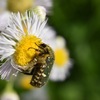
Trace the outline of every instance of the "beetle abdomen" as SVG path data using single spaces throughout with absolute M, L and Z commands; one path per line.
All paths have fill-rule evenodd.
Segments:
M 32 79 L 30 83 L 31 85 L 39 88 L 43 86 L 47 81 L 49 77 L 49 75 L 51 71 L 51 69 L 53 65 L 54 59 L 49 57 L 47 57 L 46 61 L 43 65 L 43 63 L 38 63 L 34 69 L 33 74 L 33 75 Z

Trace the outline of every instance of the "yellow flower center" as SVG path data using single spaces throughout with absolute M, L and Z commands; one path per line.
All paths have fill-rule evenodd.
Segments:
M 26 66 L 33 58 L 36 54 L 36 49 L 40 48 L 37 46 L 40 45 L 42 43 L 40 38 L 35 37 L 37 36 L 31 35 L 25 35 L 27 36 L 23 36 L 21 40 L 17 43 L 15 48 L 16 50 L 14 54 L 14 57 L 15 63 L 21 66 Z
M 67 51 L 68 50 L 66 50 L 63 48 L 58 48 L 60 49 L 56 49 L 55 52 L 55 64 L 61 67 L 66 63 L 67 63 L 69 59 L 69 55 Z
M 15 12 L 19 12 L 18 11 L 23 13 L 24 12 L 29 9 L 32 8 L 33 4 L 33 0 L 8 0 L 7 5 L 8 10 Z

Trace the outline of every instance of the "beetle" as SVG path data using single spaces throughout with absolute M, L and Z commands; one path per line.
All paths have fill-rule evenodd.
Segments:
M 55 57 L 54 58 L 54 53 L 50 46 L 49 46 L 46 44 L 43 43 L 38 46 L 40 49 L 37 50 L 36 48 L 36 50 L 37 52 L 35 56 L 30 63 L 29 62 L 28 69 L 26 70 L 22 70 L 22 73 L 29 75 L 32 75 L 32 78 L 30 83 L 32 86 L 40 88 L 41 87 L 46 84 L 46 83 L 48 79 L 53 65 Z

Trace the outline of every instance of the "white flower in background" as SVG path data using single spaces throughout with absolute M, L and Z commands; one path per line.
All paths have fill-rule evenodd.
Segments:
M 0 29 L 4 29 L 8 24 L 10 20 L 9 17 L 10 17 L 10 13 L 8 12 L 4 12 L 0 13 Z
M 19 12 L 17 11 L 22 12 L 24 12 L 29 9 L 32 8 L 33 8 L 37 6 L 42 6 L 46 8 L 47 13 L 49 13 L 52 7 L 52 0 L 18 0 L 20 1 L 16 0 L 0 0 L 0 7 L 1 11 L 7 9 L 14 12 Z
M 19 96 L 18 95 L 13 89 L 13 85 L 10 83 L 8 83 L 6 87 L 6 88 L 1 96 L 0 100 L 20 100 Z
M 6 0 L 0 0 L 0 13 L 6 10 Z
M 72 65 L 72 63 L 69 57 L 69 53 L 66 47 L 66 42 L 64 38 L 60 36 L 58 36 L 53 44 L 55 45 L 51 46 L 53 48 L 55 55 L 55 62 L 50 75 L 50 79 L 54 81 L 62 81 L 66 79 L 67 76 L 68 78 L 69 73 L 70 75 L 69 71 Z
M 10 18 L 10 12 L 6 11 L 5 12 L 1 12 L 0 15 L 0 30 L 2 26 L 2 28 L 3 28 L 7 26 L 8 26 L 8 25 L 10 21 L 9 16 Z M 45 19 L 46 13 L 46 9 L 45 8 L 41 6 L 36 6 L 38 7 L 33 8 L 35 9 L 29 10 L 33 12 L 34 10 L 34 13 L 38 15 L 41 20 L 44 21 Z
M 47 91 L 47 87 L 43 86 L 45 87 L 39 88 L 41 89 L 33 88 L 34 89 L 30 91 L 22 94 L 21 97 L 23 100 L 49 100 L 49 96 Z
M 0 100 L 20 100 L 17 94 L 15 93 L 17 92 L 5 92 L 2 96 Z
M 36 13 L 41 19 L 43 22 L 45 19 L 46 13 L 46 9 L 42 6 L 37 6 L 34 8 L 29 10 L 31 11 L 31 10 L 35 12 L 33 13 Z
M 42 6 L 46 8 L 47 13 L 52 12 L 50 11 L 53 5 L 53 1 L 51 0 L 33 0 L 33 8 L 35 4 L 35 6 Z
M 15 14 L 12 13 L 9 18 L 10 18 L 10 20 L 7 26 L 3 28 L 0 27 L 1 34 L 0 35 L 0 54 L 1 56 L 0 61 L 7 60 L 1 65 L 0 70 L 1 79 L 9 79 L 11 75 L 15 75 L 19 72 L 17 71 L 22 71 L 19 69 L 27 69 L 28 65 L 28 63 L 32 60 L 36 53 L 36 49 L 39 49 L 38 45 L 42 44 L 43 42 L 47 44 L 49 44 L 49 42 L 45 40 L 44 35 L 46 34 L 41 34 L 45 32 L 44 31 L 45 25 L 47 21 L 42 21 L 40 17 L 32 11 L 31 16 L 28 15 L 26 11 L 25 16 L 24 16 L 19 13 Z M 0 24 L 5 23 L 1 21 Z
M 33 4 L 33 0 L 6 0 L 6 6 L 9 11 L 14 12 L 19 12 L 23 13 L 27 10 L 31 8 L 32 8 Z

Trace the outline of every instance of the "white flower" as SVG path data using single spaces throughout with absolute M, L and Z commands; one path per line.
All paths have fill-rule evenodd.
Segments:
M 18 95 L 14 92 L 6 92 L 8 93 L 4 93 L 1 98 L 1 100 L 20 100 Z
M 33 7 L 34 5 L 37 6 L 42 6 L 46 8 L 47 12 L 48 13 L 49 13 L 51 8 L 52 8 L 53 2 L 52 0 L 33 0 L 34 2 L 33 3 Z
M 18 95 L 14 90 L 13 87 L 13 83 L 8 83 L 5 89 L 4 90 L 3 94 L 1 96 L 0 100 L 20 100 L 19 96 Z
M 0 0 L 0 12 L 3 12 L 6 8 L 6 0 Z
M 32 8 L 36 7 L 37 6 L 42 6 L 46 8 L 47 13 L 49 13 L 51 9 L 53 4 L 52 5 L 52 0 L 19 0 L 21 1 L 15 0 L 0 0 L 0 7 L 1 11 L 3 11 L 7 9 L 14 12 L 19 12 L 17 11 L 21 12 L 24 12 L 29 9 Z
M 72 63 L 69 57 L 69 53 L 66 47 L 66 42 L 64 38 L 60 36 L 56 37 L 55 43 L 54 41 L 55 46 L 50 46 L 54 48 L 53 49 L 55 54 L 55 62 L 50 75 L 50 79 L 54 81 L 63 81 L 67 78 L 65 77 L 68 77 L 69 73 L 70 75 L 69 71 L 72 65 Z
M 49 98 L 49 96 L 47 92 L 48 92 L 47 89 L 47 87 L 45 86 L 43 87 L 38 89 L 36 88 L 32 88 L 34 89 L 26 93 L 23 93 L 22 96 L 23 100 L 48 100 Z
M 43 22 L 45 19 L 46 13 L 46 9 L 42 6 L 37 6 L 33 9 L 31 10 L 34 11 L 41 19 Z
M 19 13 L 15 14 L 12 13 L 10 16 L 8 16 L 10 20 L 8 24 L 6 27 L 0 28 L 1 33 L 0 34 L 0 54 L 1 58 L 0 59 L 1 61 L 6 60 L 2 65 L 1 64 L 0 71 L 1 79 L 9 79 L 12 74 L 14 74 L 18 73 L 18 70 L 21 71 L 20 68 L 23 69 L 27 69 L 27 67 L 28 63 L 32 60 L 36 52 L 36 49 L 40 48 L 38 46 L 38 45 L 44 42 L 48 44 L 48 42 L 46 42 L 44 36 L 46 34 L 41 34 L 44 33 L 44 29 L 45 27 L 46 21 L 42 21 L 33 11 L 30 17 L 27 13 L 26 11 L 25 16 L 24 16 Z M 1 24 L 2 24 L 2 20 L 0 23 Z

